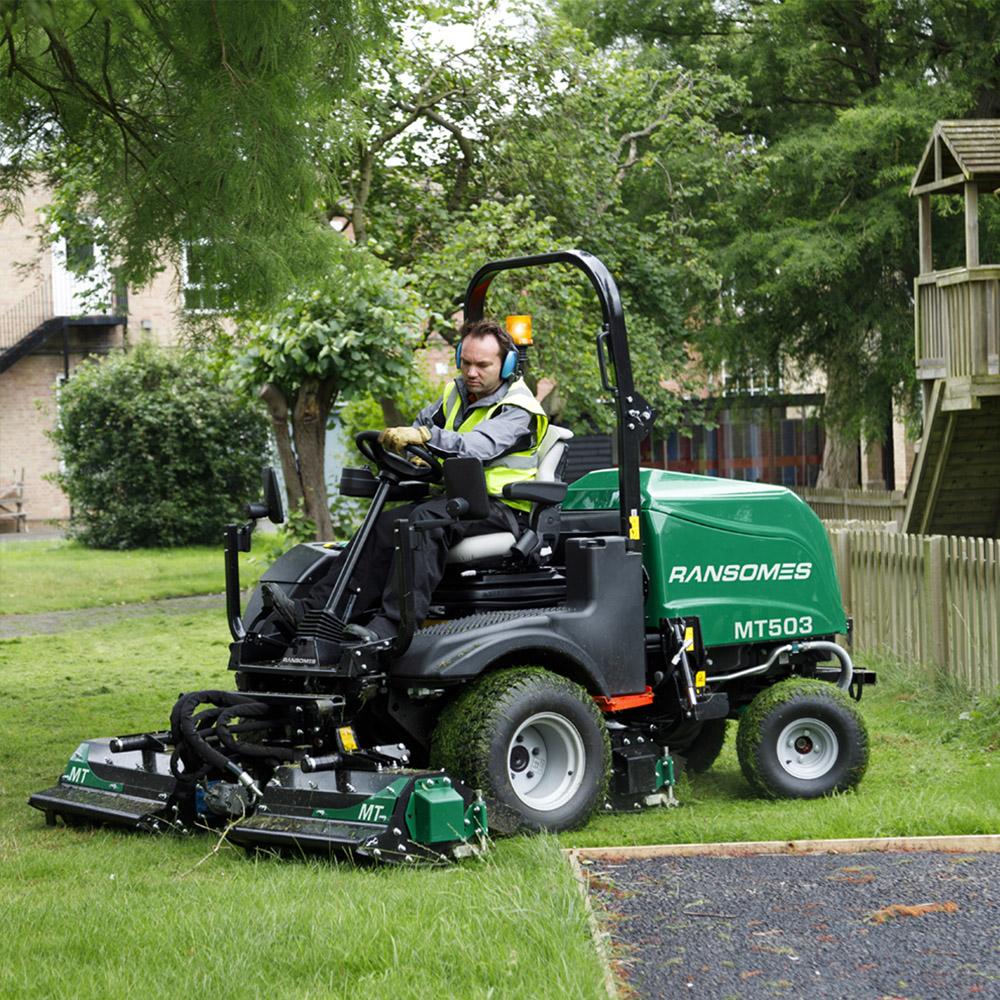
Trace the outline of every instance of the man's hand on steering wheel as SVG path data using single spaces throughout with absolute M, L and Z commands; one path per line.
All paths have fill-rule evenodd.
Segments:
M 431 439 L 431 431 L 426 426 L 404 426 L 387 428 L 379 433 L 378 441 L 385 449 L 402 456 L 408 445 L 423 446 Z
M 397 452 L 382 444 L 383 436 L 390 431 L 402 430 L 419 432 L 423 428 L 391 428 L 381 432 L 367 431 L 359 433 L 355 439 L 357 447 L 365 459 L 374 463 L 381 469 L 390 471 L 398 477 L 433 482 L 440 481 L 443 471 L 441 460 L 424 446 L 424 437 L 418 442 L 401 444 L 401 451 Z

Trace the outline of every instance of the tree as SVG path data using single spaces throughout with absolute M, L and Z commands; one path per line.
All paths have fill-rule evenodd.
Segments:
M 710 192 L 733 174 L 740 148 L 712 122 L 736 98 L 732 83 L 717 74 L 643 65 L 634 46 L 605 54 L 553 13 L 523 5 L 520 22 L 478 27 L 470 47 L 448 51 L 407 35 L 373 61 L 364 86 L 336 114 L 356 122 L 357 140 L 333 171 L 342 179 L 342 199 L 332 201 L 329 212 L 349 217 L 360 240 L 371 237 L 391 264 L 412 270 L 429 308 L 428 331 L 453 341 L 455 303 L 473 269 L 488 258 L 578 245 L 597 253 L 620 279 L 645 389 L 657 402 L 664 424 L 679 421 L 680 399 L 664 385 L 688 382 L 685 335 L 692 316 L 704 317 L 720 282 L 702 246 L 703 236 L 719 223 L 709 210 L 696 217 L 691 206 L 713 204 Z M 568 419 L 585 418 L 603 430 L 607 421 L 593 401 L 598 377 L 592 344 L 598 320 L 585 282 L 567 299 L 569 284 L 550 276 L 518 276 L 516 301 L 540 317 L 539 331 L 559 329 L 559 344 L 542 336 L 532 354 L 533 372 L 559 381 L 558 401 Z M 505 279 L 498 279 L 490 307 L 499 310 Z
M 101 548 L 157 547 L 220 542 L 225 521 L 238 518 L 246 501 L 258 495 L 260 470 L 267 450 L 266 422 L 246 401 L 236 398 L 214 379 L 199 359 L 140 345 L 137 350 L 83 363 L 59 394 L 59 425 L 53 433 L 64 469 L 58 478 L 73 507 L 71 532 L 86 544 Z
M 315 276 L 330 234 L 317 207 L 327 179 L 316 167 L 311 126 L 356 81 L 358 58 L 387 38 L 397 5 L 364 0 L 298 0 L 294 3 L 260 3 L 244 0 L 183 3 L 163 0 L 6 0 L 0 6 L 0 145 L 5 154 L 0 172 L 0 209 L 12 210 L 25 186 L 40 176 L 58 193 L 53 218 L 59 231 L 84 226 L 133 285 L 145 285 L 168 258 L 179 264 L 184 245 L 197 241 L 206 276 L 244 307 L 272 299 L 292 282 Z M 344 136 L 327 129 L 324 141 L 334 144 Z
M 917 2 L 888 6 L 828 2 L 820 5 L 797 2 L 755 12 L 749 38 L 737 45 L 736 57 L 747 69 L 753 100 L 752 120 L 764 138 L 758 190 L 746 204 L 754 213 L 754 230 L 734 234 L 727 255 L 733 293 L 721 338 L 727 353 L 753 360 L 791 359 L 800 366 L 815 365 L 825 371 L 827 443 L 819 486 L 856 486 L 856 443 L 859 433 L 870 439 L 883 436 L 893 396 L 908 409 L 913 401 L 912 283 L 917 271 L 916 211 L 907 194 L 908 184 L 935 119 L 972 113 L 984 90 L 995 90 L 997 69 L 973 82 L 963 62 L 983 70 L 982 24 L 964 23 L 962 43 L 956 46 L 956 20 L 949 5 Z
M 794 0 L 779 4 L 733 3 L 599 0 L 586 6 L 605 38 L 619 34 L 644 38 L 661 58 L 699 66 L 709 57 L 747 86 L 748 98 L 734 116 L 721 116 L 719 126 L 742 130 L 756 168 L 753 181 L 731 195 L 741 225 L 718 228 L 716 246 L 724 275 L 721 324 L 704 326 L 703 347 L 734 367 L 822 369 L 828 379 L 825 412 L 827 443 L 821 485 L 855 486 L 857 434 L 879 437 L 886 425 L 891 397 L 907 405 L 912 399 L 912 280 L 916 272 L 915 208 L 907 197 L 907 185 L 936 118 L 994 114 L 1000 103 L 1000 64 L 992 40 L 1000 26 L 1000 12 L 993 3 L 950 4 L 941 0 L 902 0 L 892 4 Z
M 300 512 L 314 524 L 318 541 L 332 538 L 332 531 L 325 477 L 324 442 L 332 408 L 339 396 L 368 392 L 385 395 L 406 385 L 412 374 L 412 352 L 418 338 L 423 314 L 412 292 L 406 287 L 406 276 L 391 270 L 368 250 L 339 240 L 334 253 L 325 259 L 323 283 L 290 293 L 276 309 L 244 322 L 225 346 L 233 381 L 245 392 L 258 394 L 268 408 L 292 512 Z

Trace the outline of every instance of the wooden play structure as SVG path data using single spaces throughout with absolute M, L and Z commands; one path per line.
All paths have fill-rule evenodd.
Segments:
M 953 120 L 937 122 L 909 190 L 919 203 L 920 274 L 915 281 L 915 331 L 917 372 L 923 395 L 923 438 L 907 491 L 904 529 L 911 533 L 1000 538 L 1000 264 L 981 264 L 979 233 L 979 194 L 991 194 L 1000 187 L 1000 120 Z M 932 195 L 962 194 L 964 198 L 965 266 L 935 271 L 932 250 Z

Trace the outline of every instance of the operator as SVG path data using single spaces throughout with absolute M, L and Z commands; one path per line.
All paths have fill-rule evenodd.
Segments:
M 445 457 L 477 457 L 483 462 L 491 509 L 486 519 L 455 521 L 420 531 L 422 544 L 414 547 L 412 603 L 416 623 L 426 619 L 432 593 L 444 574 L 448 550 L 465 537 L 508 530 L 517 538 L 526 526 L 530 502 L 503 500 L 502 489 L 505 484 L 533 479 L 537 473 L 537 453 L 548 426 L 548 417 L 522 378 L 516 375 L 518 352 L 508 332 L 494 320 L 484 319 L 462 325 L 455 359 L 461 374 L 446 386 L 440 399 L 422 409 L 410 426 L 388 428 L 379 433 L 379 443 L 386 449 L 403 456 L 408 445 L 422 445 Z M 444 495 L 385 511 L 379 516 L 353 578 L 358 590 L 353 618 L 365 618 L 373 608 L 378 610 L 367 624 L 349 624 L 347 631 L 356 641 L 371 642 L 394 637 L 398 632 L 400 613 L 394 545 L 394 521 L 404 517 L 415 522 L 448 518 Z M 292 626 L 300 613 L 287 607 L 293 603 L 275 587 L 263 597 Z M 308 607 L 322 607 L 333 586 L 318 586 L 308 600 Z

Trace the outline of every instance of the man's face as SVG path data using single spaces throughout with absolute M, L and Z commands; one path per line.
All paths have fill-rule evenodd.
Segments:
M 461 372 L 467 388 L 470 394 L 479 398 L 490 395 L 498 389 L 502 380 L 500 375 L 502 363 L 499 344 L 494 336 L 474 337 L 465 337 L 461 349 Z

